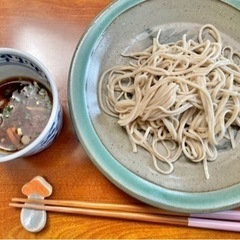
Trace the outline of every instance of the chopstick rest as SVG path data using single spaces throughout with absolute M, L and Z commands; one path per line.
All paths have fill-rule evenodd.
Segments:
M 32 232 L 38 232 L 42 230 L 45 227 L 47 219 L 47 215 L 46 210 L 39 210 L 24 208 L 22 208 L 20 216 L 20 220 L 22 225 L 27 231 Z M 28 197 L 28 198 L 35 199 L 43 199 L 46 197 L 50 196 L 52 193 L 52 187 L 44 178 L 40 176 L 36 176 L 29 182 L 25 184 L 22 188 L 22 193 Z M 30 204 L 29 203 L 25 203 L 26 207 Z M 35 205 L 45 205 L 43 204 L 36 204 L 35 202 Z

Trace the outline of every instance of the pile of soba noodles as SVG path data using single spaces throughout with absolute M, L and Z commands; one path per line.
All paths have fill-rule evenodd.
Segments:
M 193 162 L 203 162 L 206 178 L 209 178 L 207 162 L 215 160 L 218 154 L 217 149 L 218 144 L 224 139 L 228 139 L 231 144 L 235 146 L 233 129 L 240 126 L 239 106 L 240 98 L 240 68 L 239 63 L 240 53 L 235 51 L 229 46 L 224 46 L 219 32 L 213 25 L 207 24 L 199 29 L 197 40 L 189 39 L 184 34 L 181 40 L 173 43 L 163 44 L 159 42 L 161 31 L 159 31 L 151 46 L 144 50 L 126 55 L 130 59 L 129 65 L 115 66 L 109 69 L 102 74 L 99 84 L 99 104 L 106 113 L 117 118 L 119 125 L 125 128 L 135 153 L 139 145 L 150 153 L 156 170 L 165 174 L 170 174 L 174 169 L 173 163 L 183 156 Z M 107 88 L 106 94 L 102 88 Z

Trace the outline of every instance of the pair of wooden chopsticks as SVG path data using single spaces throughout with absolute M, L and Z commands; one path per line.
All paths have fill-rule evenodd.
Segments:
M 115 218 L 139 221 L 151 222 L 184 226 L 223 230 L 240 232 L 240 209 L 231 210 L 214 213 L 202 214 L 187 214 L 168 211 L 145 205 L 131 205 L 121 204 L 101 203 L 97 203 L 81 201 L 53 200 L 16 198 L 12 198 L 12 202 L 8 205 L 12 207 L 51 211 L 54 212 L 77 214 L 92 216 Z

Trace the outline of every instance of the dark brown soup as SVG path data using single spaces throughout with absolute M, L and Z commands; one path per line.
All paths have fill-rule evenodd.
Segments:
M 15 77 L 7 79 L 0 84 L 0 150 L 9 152 L 13 152 L 22 149 L 38 137 L 46 125 L 50 116 L 52 108 L 52 97 L 50 93 L 44 85 L 33 79 L 24 77 Z

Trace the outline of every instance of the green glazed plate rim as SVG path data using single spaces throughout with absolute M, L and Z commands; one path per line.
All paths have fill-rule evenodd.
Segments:
M 125 192 L 139 200 L 156 207 L 178 212 L 193 213 L 214 212 L 237 207 L 240 203 L 240 184 L 224 189 L 208 192 L 194 193 L 177 191 L 164 188 L 141 178 L 127 169 L 116 160 L 112 156 L 101 142 L 93 127 L 88 111 L 86 96 L 86 81 L 91 54 L 99 40 L 101 36 L 107 28 L 120 14 L 145 0 L 122 0 L 114 2 L 110 5 L 94 20 L 78 43 L 72 61 L 69 74 L 68 89 L 68 97 L 70 114 L 77 136 L 84 149 L 92 161 L 97 167 L 108 179 Z

